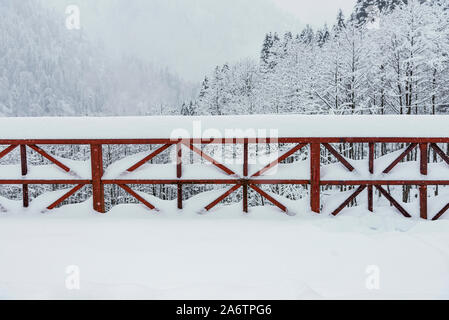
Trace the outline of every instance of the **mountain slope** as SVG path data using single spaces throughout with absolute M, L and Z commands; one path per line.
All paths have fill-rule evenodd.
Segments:
M 64 24 L 65 16 L 41 6 L 39 1 L 31 0 L 1 0 L 0 5 L 0 85 L 0 115 L 7 116 L 70 115 L 133 115 L 170 113 L 192 95 L 193 87 L 169 71 L 131 57 L 110 58 L 102 48 L 96 45 L 80 31 L 69 31 Z

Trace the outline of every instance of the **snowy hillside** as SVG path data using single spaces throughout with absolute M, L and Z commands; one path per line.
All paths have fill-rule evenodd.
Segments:
M 371 20 L 359 19 L 359 11 L 381 1 L 359 1 L 354 15 L 346 16 L 340 11 L 336 16 L 335 22 L 315 29 L 308 26 L 301 31 L 292 29 L 285 33 L 267 32 L 264 40 L 260 45 L 260 59 L 217 66 L 208 73 L 202 84 L 202 88 L 190 113 L 224 115 L 262 113 L 350 114 L 440 114 L 449 111 L 449 91 L 446 84 L 449 80 L 449 3 L 443 0 L 410 1 L 400 6 L 398 1 L 389 1 L 397 5 L 381 6 L 382 12 L 375 11 Z
M 2 44 L 0 48 L 0 116 L 84 115 L 119 115 L 166 114 L 175 112 L 184 99 L 190 99 L 195 91 L 195 86 L 187 83 L 167 69 L 154 66 L 137 58 L 129 56 L 113 57 L 83 32 L 72 32 L 65 28 L 65 15 L 41 6 L 41 1 L 25 0 L 21 1 L 8 0 L 0 2 L 0 9 L 2 16 L 0 20 L 0 37 Z

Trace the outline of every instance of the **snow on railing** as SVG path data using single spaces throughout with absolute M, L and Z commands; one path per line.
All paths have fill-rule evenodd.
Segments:
M 0 159 L 17 148 L 20 148 L 21 162 L 20 172 L 16 172 L 7 166 L 0 166 L 0 184 L 4 185 L 11 184 L 23 186 L 23 206 L 28 207 L 28 184 L 43 184 L 74 185 L 74 187 L 52 203 L 48 204 L 47 209 L 54 209 L 86 185 L 92 185 L 93 201 L 93 208 L 100 213 L 105 213 L 104 185 L 117 185 L 151 210 L 157 209 L 146 197 L 132 189 L 129 185 L 151 185 L 168 184 L 177 186 L 177 205 L 180 210 L 183 206 L 183 186 L 197 184 L 232 185 L 229 189 L 212 202 L 204 204 L 204 210 L 209 211 L 231 194 L 241 189 L 243 200 L 243 211 L 248 213 L 248 190 L 251 189 L 287 214 L 287 206 L 281 203 L 280 198 L 263 190 L 260 185 L 307 185 L 310 192 L 310 210 L 319 214 L 322 208 L 321 189 L 327 186 L 356 186 L 355 192 L 331 212 L 334 216 L 338 214 L 365 190 L 369 211 L 373 211 L 373 194 L 375 189 L 384 197 L 405 217 L 411 217 L 410 213 L 388 192 L 386 186 L 400 186 L 415 185 L 419 187 L 420 218 L 428 219 L 428 186 L 437 185 L 449 186 L 449 156 L 437 145 L 441 143 L 449 144 L 449 137 L 443 137 L 280 137 L 275 139 L 246 137 L 200 138 L 171 139 L 167 138 L 132 138 L 90 139 L 84 138 L 70 139 L 64 138 L 50 139 L 41 137 L 37 139 L 0 139 L 0 144 L 8 145 L 0 154 Z M 160 146 L 147 154 L 139 154 L 117 161 L 105 169 L 103 165 L 103 145 L 158 145 Z M 90 145 L 90 162 L 80 162 L 57 157 L 43 150 L 39 145 Z M 293 147 L 262 165 L 249 164 L 249 149 L 256 144 L 274 144 L 293 144 Z M 201 145 L 239 145 L 242 149 L 243 162 L 239 165 L 223 163 L 207 153 Z M 341 143 L 368 144 L 368 159 L 354 160 L 344 157 L 334 146 Z M 381 158 L 375 159 L 375 145 L 383 143 L 399 143 L 407 145 L 404 149 L 387 155 Z M 28 166 L 27 157 L 27 148 L 39 154 L 51 162 L 54 166 Z M 174 147 L 176 158 L 175 164 L 150 164 L 150 160 Z M 307 160 L 290 163 L 281 163 L 296 153 L 305 150 L 309 152 Z M 183 152 L 198 154 L 203 159 L 202 163 L 189 164 L 183 162 Z M 419 162 L 402 162 L 414 149 L 418 150 Z M 339 162 L 328 165 L 322 165 L 322 151 Z M 449 203 L 429 217 L 434 220 L 440 218 L 449 208 Z M 431 150 L 444 161 L 430 164 L 428 156 Z
M 275 130 L 277 137 L 294 138 L 323 137 L 405 137 L 410 138 L 417 137 L 428 138 L 449 137 L 449 116 L 411 115 L 404 116 L 392 115 L 351 115 L 347 116 L 313 115 L 292 115 L 243 115 L 221 116 L 196 116 L 192 117 L 180 116 L 117 117 L 31 117 L 0 118 L 0 137 L 5 140 L 12 139 L 37 139 L 41 140 L 64 139 L 86 140 L 91 139 L 134 139 L 159 138 L 163 139 L 178 136 L 203 139 L 220 137 L 227 138 L 243 137 L 254 138 L 272 137 Z

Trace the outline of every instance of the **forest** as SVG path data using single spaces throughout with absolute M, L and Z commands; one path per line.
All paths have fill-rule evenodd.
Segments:
M 41 6 L 38 1 L 0 1 L 1 16 L 0 23 L 0 115 L 5 116 L 78 116 L 146 115 L 186 115 L 295 114 L 369 115 L 374 114 L 449 114 L 449 2 L 445 0 L 359 0 L 352 14 L 346 18 L 341 11 L 337 13 L 335 23 L 315 30 L 309 26 L 300 31 L 291 30 L 282 34 L 268 31 L 260 49 L 260 60 L 247 59 L 218 66 L 198 85 L 190 84 L 168 69 L 160 68 L 131 56 L 112 58 L 107 56 L 100 44 L 92 43 L 82 34 L 71 34 L 59 27 L 60 21 L 52 11 Z M 132 153 L 148 150 L 146 146 L 132 147 L 110 145 L 104 150 L 106 166 Z M 77 160 L 86 160 L 89 155 L 87 147 L 56 147 L 46 146 L 46 150 L 56 155 Z M 337 147 L 349 159 L 361 159 L 367 155 L 367 146 L 355 144 L 341 144 Z M 165 199 L 175 199 L 177 189 L 171 186 L 138 186 L 139 189 Z M 305 186 L 268 186 L 272 191 L 293 199 L 305 196 Z M 110 192 L 111 205 L 133 201 L 117 187 L 110 187 L 106 192 Z M 381 144 L 376 150 L 377 157 L 406 147 L 401 144 Z M 17 200 L 22 195 L 16 187 L 2 187 L 1 195 Z M 416 195 L 416 189 L 405 185 L 401 190 L 403 202 L 410 202 Z M 221 186 L 194 186 L 184 189 L 186 198 L 205 190 Z M 32 164 L 46 164 L 46 160 L 30 152 L 29 159 Z M 4 164 L 18 161 L 18 154 L 13 153 L 0 161 Z M 286 159 L 289 163 L 307 157 L 306 151 Z M 33 196 L 41 194 L 46 187 L 33 186 L 30 190 Z M 154 161 L 166 164 L 171 158 L 167 155 L 160 155 Z M 322 163 L 332 161 L 326 150 L 322 150 Z M 263 199 L 251 194 L 251 205 L 260 204 Z M 89 194 L 88 190 L 76 196 L 76 201 L 83 201 Z M 416 149 L 406 160 L 417 160 Z M 434 152 L 430 157 L 432 162 L 440 161 Z M 271 148 L 287 149 L 289 145 L 279 145 Z M 449 154 L 449 145 L 440 147 Z M 230 201 L 240 200 L 236 194 Z M 242 153 L 238 147 L 233 153 Z M 200 160 L 191 157 L 191 162 Z
M 449 106 L 449 32 L 448 1 L 432 0 L 427 1 L 377 0 L 359 0 L 353 13 L 347 20 L 340 11 L 333 25 L 314 30 L 308 26 L 298 34 L 287 32 L 283 35 L 268 32 L 262 45 L 260 61 L 245 60 L 235 64 L 227 64 L 216 67 L 212 74 L 204 79 L 198 99 L 184 106 L 182 114 L 211 114 L 215 115 L 230 114 L 276 113 L 325 114 L 436 114 L 448 112 Z

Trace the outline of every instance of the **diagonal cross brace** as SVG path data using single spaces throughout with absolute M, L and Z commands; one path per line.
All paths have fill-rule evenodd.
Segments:
M 412 217 L 411 216 L 393 197 L 384 189 L 379 185 L 374 186 L 381 192 L 383 196 L 389 200 L 391 204 L 397 208 L 402 214 L 404 216 L 408 218 Z
M 59 161 L 57 160 L 42 149 L 35 145 L 28 145 L 30 148 L 38 153 L 65 171 L 68 172 L 70 171 L 70 168 L 65 165 Z
M 435 221 L 439 219 L 445 212 L 449 210 L 449 203 L 444 207 L 442 208 L 432 220 Z
M 415 143 L 411 143 L 406 150 L 388 166 L 383 172 L 384 173 L 388 173 L 403 159 L 419 144 Z
M 250 184 L 249 186 L 258 193 L 262 196 L 267 199 L 276 206 L 280 209 L 285 212 L 287 212 L 287 208 L 282 204 L 267 193 L 258 187 Z
M 236 184 L 215 200 L 213 201 L 205 207 L 205 210 L 208 211 L 210 210 L 227 197 L 231 194 L 237 190 L 241 187 L 241 184 Z
M 279 164 L 282 161 L 286 159 L 291 155 L 300 150 L 307 145 L 306 143 L 302 143 L 297 145 L 293 148 L 290 150 L 286 152 L 277 159 L 273 161 L 252 175 L 252 177 L 256 177 L 261 175 L 272 168 Z
M 17 145 L 10 145 L 10 146 L 6 148 L 2 151 L 0 153 L 0 159 L 7 155 L 8 154 L 12 151 L 17 147 L 19 146 Z
M 150 154 L 126 170 L 129 172 L 133 172 L 134 171 L 164 151 L 169 148 L 173 144 L 166 144 L 154 151 Z
M 124 184 L 119 184 L 117 185 L 135 198 L 139 201 L 141 202 L 147 207 L 152 210 L 154 209 L 157 210 L 154 205 L 153 205 L 137 193 L 132 190 L 131 188 Z
M 193 146 L 191 143 L 187 142 L 181 142 L 184 144 L 190 149 L 194 152 L 201 156 L 203 158 L 210 162 L 217 167 L 229 175 L 236 175 L 236 173 L 219 162 L 210 156 L 206 154 L 201 150 Z
M 84 186 L 85 185 L 81 184 L 76 186 L 69 191 L 57 200 L 48 206 L 47 209 L 51 210 L 55 208 L 56 206 L 60 204 L 74 194 Z
M 325 148 L 350 171 L 352 172 L 354 169 L 354 167 L 339 153 L 328 143 L 322 143 Z
M 439 147 L 437 144 L 433 143 L 430 144 L 430 145 L 441 158 L 448 164 L 449 164 L 449 156 L 444 153 Z
M 366 185 L 362 185 L 349 197 L 336 209 L 332 212 L 332 215 L 336 216 L 337 215 L 354 199 L 366 188 Z

